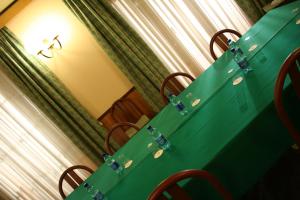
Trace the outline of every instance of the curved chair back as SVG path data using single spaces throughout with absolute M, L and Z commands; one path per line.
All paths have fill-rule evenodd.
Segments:
M 160 93 L 162 97 L 165 104 L 169 103 L 168 102 L 168 99 L 166 95 L 165 94 L 165 90 L 166 88 L 171 92 L 176 95 L 178 95 L 182 90 L 183 92 L 184 88 L 176 78 L 176 77 L 180 76 L 188 78 L 190 81 L 194 81 L 195 79 L 189 74 L 181 72 L 176 72 L 178 73 L 173 73 L 166 77 L 163 82 L 160 89 Z
M 176 173 L 165 180 L 152 192 L 148 198 L 148 200 L 163 200 L 168 199 L 162 193 L 166 192 L 175 200 L 189 200 L 193 199 L 176 183 L 178 182 L 188 178 L 192 178 L 203 179 L 207 180 L 211 185 L 220 195 L 225 200 L 232 200 L 232 196 L 224 187 L 215 176 L 214 176 L 208 172 L 203 170 L 187 170 Z
M 218 43 L 217 44 L 223 51 L 227 51 L 229 47 L 228 46 L 227 42 L 228 38 L 223 34 L 228 33 L 233 34 L 239 38 L 242 36 L 240 33 L 234 30 L 230 29 L 223 29 L 214 34 L 212 38 L 211 37 L 210 46 L 210 50 L 211 56 L 215 59 L 213 60 L 217 60 L 217 57 L 214 51 L 214 43 Z
M 300 48 L 299 48 L 292 53 L 291 53 L 285 61 L 281 68 L 276 82 L 274 94 L 274 101 L 277 112 L 279 117 L 288 130 L 290 134 L 295 141 L 298 146 L 300 146 L 300 132 L 296 128 L 289 117 L 288 113 L 287 112 L 284 107 L 283 102 L 282 94 L 285 80 L 288 75 L 292 81 L 292 85 L 300 101 Z
M 125 127 L 129 127 L 135 129 L 137 131 L 141 130 L 135 125 L 131 123 L 127 122 L 121 122 L 119 123 L 118 123 L 112 127 L 109 131 L 106 136 L 105 143 L 105 148 L 107 152 L 111 155 L 113 155 L 114 151 L 110 144 L 110 140 L 113 134 L 121 133 L 124 134 L 124 132 L 122 128 Z M 128 135 L 127 137 L 126 135 L 127 139 L 128 141 L 129 139 Z M 118 129 L 122 129 L 121 131 L 119 130 L 118 132 Z
M 66 197 L 66 196 L 63 190 L 63 183 L 64 179 L 73 189 L 76 189 L 84 180 L 79 176 L 78 175 L 74 170 L 79 169 L 84 170 L 90 173 L 91 175 L 94 171 L 93 170 L 86 166 L 80 165 L 76 165 L 71 167 L 70 167 L 64 171 L 59 180 L 59 185 L 58 183 L 59 191 L 59 192 L 62 198 L 65 199 Z
M 114 121 L 118 123 L 119 122 L 127 122 L 136 123 L 144 113 L 141 110 L 132 100 L 126 98 L 124 99 L 120 99 L 114 102 L 112 106 L 111 107 L 111 114 Z

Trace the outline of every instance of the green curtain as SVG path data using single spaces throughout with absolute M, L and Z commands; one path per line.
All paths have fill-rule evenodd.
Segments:
M 21 44 L 11 32 L 5 27 L 0 30 L 0 70 L 4 71 L 8 76 L 32 101 L 36 105 L 89 157 L 98 165 L 101 161 L 100 156 L 103 151 L 104 137 L 105 130 L 101 127 L 97 121 L 91 117 L 83 107 L 76 101 L 62 84 L 48 68 L 34 57 L 26 52 Z
M 159 111 L 164 105 L 159 93 L 160 86 L 164 79 L 169 73 L 167 70 L 155 55 L 140 37 L 132 29 L 116 11 L 107 0 L 64 0 L 65 3 L 69 8 L 86 26 L 94 36 L 110 57 L 149 103 L 155 111 Z
M 264 5 L 270 1 L 271 0 L 235 0 L 237 3 L 249 18 L 253 23 L 254 23 L 260 19 L 265 13 L 262 8 L 262 5 Z

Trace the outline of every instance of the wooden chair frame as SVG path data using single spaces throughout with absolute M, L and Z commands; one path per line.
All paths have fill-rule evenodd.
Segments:
M 136 105 L 135 104 L 132 100 L 128 99 L 120 99 L 116 101 L 115 101 L 111 107 L 111 115 L 114 121 L 118 123 L 119 122 L 127 122 L 136 123 L 138 120 L 143 114 L 142 110 Z M 118 117 L 118 113 L 119 111 L 119 115 Z
M 166 95 L 165 96 L 165 91 L 164 91 L 167 84 L 167 83 L 173 79 L 177 80 L 176 79 L 175 77 L 180 76 L 182 76 L 188 78 L 192 81 L 196 80 L 194 78 L 194 77 L 189 74 L 182 72 L 175 72 L 177 73 L 173 73 L 166 77 L 163 82 L 160 89 L 160 93 L 162 97 L 165 104 L 169 103 L 168 102 L 168 99 Z M 184 87 L 181 84 L 182 89 L 183 91 Z M 180 84 L 178 81 L 177 82 Z
M 136 125 L 129 122 L 120 122 L 113 126 L 107 134 L 105 140 L 105 148 L 107 152 L 111 155 L 115 154 L 114 153 L 114 150 L 112 148 L 110 144 L 110 139 L 115 132 L 118 128 L 121 128 L 125 126 L 126 127 L 131 127 L 135 129 L 137 131 L 141 130 Z M 123 130 L 122 133 L 124 133 Z M 129 136 L 128 139 L 129 141 Z
M 70 167 L 64 171 L 62 175 L 60 177 L 58 186 L 59 188 L 59 192 L 62 198 L 65 199 L 66 197 L 65 193 L 64 192 L 62 187 L 63 183 L 63 180 L 67 180 L 65 181 L 74 189 L 75 189 L 83 182 L 82 178 L 77 175 L 74 171 L 76 169 L 82 169 L 91 173 L 91 174 L 95 172 L 94 171 L 88 167 L 83 165 L 77 165 Z
M 190 178 L 194 178 L 207 180 L 214 188 L 224 199 L 225 200 L 232 200 L 232 196 L 224 187 L 217 178 L 208 172 L 203 170 L 199 170 L 193 169 L 191 170 L 187 170 L 179 172 L 171 176 L 165 180 L 152 192 L 148 198 L 148 200 L 167 200 L 167 198 L 163 196 L 163 192 L 167 191 L 172 197 L 175 200 L 191 200 L 191 197 L 176 183 L 178 182 L 185 179 Z
M 284 107 L 283 103 L 283 99 L 282 96 L 284 84 L 287 76 L 289 75 L 291 79 L 292 83 L 292 85 L 300 101 L 300 73 L 299 69 L 297 65 L 297 60 L 299 65 L 300 65 L 300 48 L 299 48 L 289 55 L 282 66 L 280 71 L 275 85 L 274 96 L 274 101 L 277 112 L 279 117 L 298 146 L 300 146 L 300 133 L 293 124 L 287 112 Z
M 216 42 L 220 47 L 223 51 L 229 50 L 228 49 L 227 40 L 228 38 L 223 34 L 226 33 L 230 33 L 235 35 L 240 38 L 242 35 L 237 31 L 230 29 L 224 29 L 215 33 L 212 38 L 210 42 L 210 51 L 211 55 L 215 61 L 216 59 L 217 61 L 217 57 L 214 51 L 214 43 Z

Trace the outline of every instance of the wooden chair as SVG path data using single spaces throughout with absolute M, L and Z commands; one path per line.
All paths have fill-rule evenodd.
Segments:
M 144 114 L 138 106 L 136 106 L 134 102 L 130 99 L 118 99 L 120 100 L 115 101 L 111 107 L 111 113 L 112 117 L 117 123 L 121 122 L 125 122 L 136 123 L 140 118 Z
M 124 122 L 128 122 L 133 123 L 140 128 L 141 128 L 153 118 L 156 114 L 144 99 L 137 91 L 134 87 L 125 94 L 113 103 L 112 106 L 97 119 L 106 130 L 110 130 L 117 123 Z M 113 137 L 114 142 L 121 146 L 128 140 L 125 133 L 123 134 L 114 134 Z M 126 127 L 123 128 L 126 132 Z
M 126 121 L 127 122 L 136 123 L 137 120 L 141 118 L 141 116 L 146 117 L 151 120 L 156 114 L 137 90 L 133 87 L 122 96 L 117 101 L 113 102 L 112 106 L 107 110 L 97 119 L 102 125 L 104 127 L 109 130 L 115 123 Z
M 171 176 L 165 180 L 152 192 L 148 198 L 148 200 L 167 200 L 163 193 L 166 191 L 172 198 L 174 200 L 189 200 L 193 199 L 176 183 L 184 179 L 191 178 L 204 179 L 208 181 L 212 186 L 224 199 L 225 200 L 232 200 L 232 196 L 224 187 L 218 180 L 217 178 L 208 172 L 203 170 L 186 170 L 177 173 Z
M 217 44 L 224 52 L 228 50 L 229 47 L 228 46 L 227 42 L 228 38 L 223 34 L 228 33 L 233 34 L 239 38 L 242 36 L 240 33 L 234 30 L 230 29 L 223 29 L 214 34 L 210 42 L 210 50 L 211 56 L 215 59 L 213 60 L 217 60 L 217 57 L 214 51 L 214 43 L 218 43 Z
M 113 134 L 124 134 L 124 129 L 121 128 L 128 127 L 129 127 L 137 131 L 141 130 L 137 126 L 131 123 L 127 122 L 120 122 L 122 123 L 118 123 L 110 129 L 111 130 L 107 133 L 105 141 L 105 148 L 107 152 L 111 155 L 113 155 L 114 151 L 110 144 L 110 138 L 111 138 Z M 127 140 L 128 142 L 129 138 L 126 134 Z M 123 130 L 118 130 L 121 129 Z
M 89 172 L 91 174 L 95 172 L 87 166 L 80 165 L 76 165 L 71 167 L 70 167 L 64 171 L 59 180 L 59 185 L 58 183 L 59 191 L 59 192 L 62 198 L 65 199 L 66 197 L 65 193 L 64 192 L 62 187 L 64 179 L 73 189 L 75 189 L 85 180 L 82 180 L 82 178 L 76 174 L 74 170 L 79 169 Z
M 287 112 L 284 107 L 283 102 L 282 94 L 283 92 L 284 83 L 288 75 L 292 81 L 292 85 L 300 101 L 300 48 L 299 48 L 289 55 L 282 66 L 277 79 L 275 86 L 274 97 L 274 101 L 277 112 L 279 117 L 288 130 L 291 136 L 295 141 L 299 148 L 300 146 L 300 132 L 296 128 L 289 117 L 288 113 Z
M 168 102 L 168 99 L 166 95 L 165 94 L 165 89 L 167 88 L 173 94 L 177 95 L 182 91 L 185 89 L 176 78 L 176 77 L 180 76 L 188 78 L 190 81 L 194 81 L 195 79 L 189 74 L 181 72 L 176 72 L 178 73 L 173 73 L 166 77 L 163 82 L 160 89 L 160 93 L 162 97 L 165 104 L 169 103 Z

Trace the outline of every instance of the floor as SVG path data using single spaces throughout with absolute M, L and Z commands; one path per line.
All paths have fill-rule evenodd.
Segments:
M 300 151 L 297 151 L 292 148 L 286 152 L 280 159 L 256 185 L 240 200 L 300 200 Z

